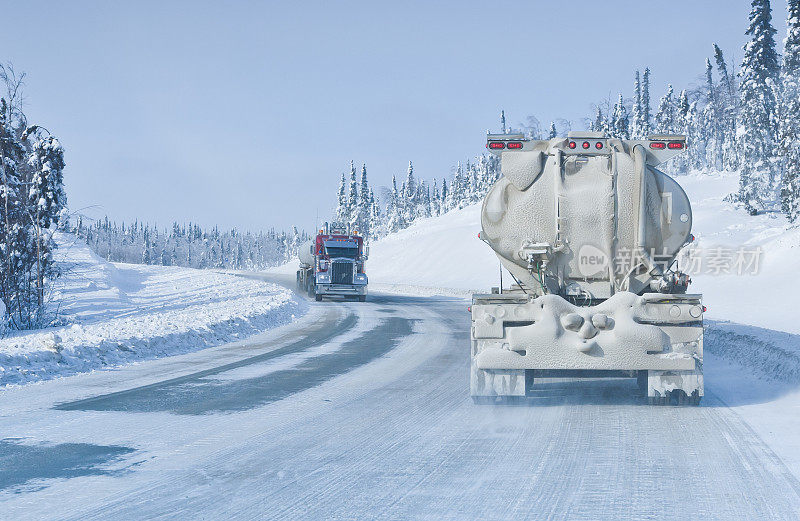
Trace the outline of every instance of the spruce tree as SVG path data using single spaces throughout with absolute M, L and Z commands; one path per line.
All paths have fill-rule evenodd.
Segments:
M 609 125 L 599 105 L 596 110 L 596 114 L 594 120 L 590 126 L 590 130 L 596 132 L 609 133 Z
M 787 21 L 788 30 L 784 48 L 782 79 L 782 101 L 780 125 L 780 148 L 785 161 L 785 169 L 780 189 L 781 209 L 790 222 L 795 222 L 800 216 L 800 0 L 789 0 L 787 7 L 788 14 Z
M 341 223 L 345 223 L 349 221 L 348 195 L 347 182 L 344 172 L 341 176 L 338 192 L 338 196 L 337 205 L 335 213 L 335 220 Z
M 645 137 L 643 132 L 644 126 L 643 121 L 642 96 L 640 76 L 638 69 L 635 73 L 634 96 L 633 102 L 631 128 L 631 137 L 635 139 L 641 139 Z
M 674 100 L 673 99 L 673 88 L 670 83 L 668 86 L 667 92 L 660 100 L 658 111 L 655 117 L 655 122 L 656 132 L 660 134 L 673 134 L 675 131 L 675 113 L 676 113 Z
M 735 87 L 733 79 L 729 73 L 722 51 L 716 43 L 713 44 L 715 62 L 720 78 L 720 82 L 728 96 L 734 96 L 735 92 Z
M 416 218 L 417 214 L 418 198 L 417 183 L 414 177 L 413 169 L 413 165 L 410 160 L 405 183 L 403 184 L 404 188 L 402 191 L 404 196 L 404 220 L 407 226 L 409 224 Z
M 548 139 L 554 139 L 558 137 L 558 135 L 556 127 L 554 122 L 551 122 L 548 135 Z
M 738 101 L 735 79 L 729 72 L 722 51 L 717 44 L 713 44 L 714 57 L 720 79 L 719 88 L 716 93 L 717 103 L 717 121 L 721 146 L 721 155 L 720 162 L 723 169 L 734 170 L 738 168 L 739 152 L 736 142 L 736 124 Z
M 779 66 L 774 37 L 776 32 L 771 23 L 772 16 L 769 0 L 753 0 L 749 20 L 749 27 L 746 33 L 752 39 L 745 45 L 743 60 L 740 72 L 740 126 L 737 132 L 742 158 L 739 192 L 737 198 L 752 215 L 765 208 L 775 199 L 776 173 L 778 166 L 775 156 L 777 146 L 776 105 L 775 92 Z
M 614 107 L 612 122 L 612 135 L 620 139 L 630 139 L 629 123 L 629 119 L 626 107 L 625 106 L 622 94 L 619 94 L 618 100 Z
M 371 204 L 370 195 L 371 191 L 368 182 L 366 165 L 362 164 L 360 179 L 359 184 L 360 184 L 358 210 L 358 229 L 366 238 L 370 238 L 371 218 Z
M 358 192 L 358 186 L 356 169 L 352 160 L 351 159 L 350 168 L 349 190 L 348 199 L 348 221 L 344 221 L 350 225 L 351 230 L 354 230 L 358 225 L 358 207 L 359 203 Z
M 641 105 L 642 116 L 641 117 L 641 126 L 640 130 L 642 137 L 647 137 L 651 132 L 650 95 L 650 72 L 649 68 L 645 68 L 642 82 Z

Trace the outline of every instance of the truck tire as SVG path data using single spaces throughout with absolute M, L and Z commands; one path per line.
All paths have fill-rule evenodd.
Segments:
M 365 302 L 366 300 L 366 295 L 360 295 L 362 296 L 358 296 L 358 301 L 361 302 Z
M 319 302 L 322 301 L 322 295 L 315 295 L 315 301 Z

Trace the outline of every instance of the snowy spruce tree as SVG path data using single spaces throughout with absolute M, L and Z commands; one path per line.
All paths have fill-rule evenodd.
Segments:
M 352 160 L 351 159 L 350 166 L 349 189 L 348 193 L 347 204 L 348 211 L 347 218 L 344 222 L 350 225 L 351 229 L 355 229 L 358 224 L 358 203 L 359 205 L 357 176 L 356 169 Z
M 714 57 L 718 74 L 720 78 L 719 87 L 716 91 L 716 96 L 718 107 L 717 116 L 721 142 L 721 156 L 718 161 L 723 169 L 734 170 L 738 168 L 739 162 L 739 153 L 736 143 L 736 123 L 738 111 L 738 98 L 737 87 L 734 76 L 730 74 L 722 51 L 717 44 L 713 44 Z
M 609 123 L 602 111 L 602 109 L 598 106 L 596 110 L 595 116 L 590 126 L 590 130 L 596 132 L 602 132 L 608 134 L 610 129 L 609 128 Z
M 418 199 L 417 183 L 414 176 L 413 169 L 413 165 L 411 161 L 409 161 L 406 178 L 401 191 L 404 209 L 404 222 L 411 223 L 416 218 Z
M 634 94 L 631 118 L 631 137 L 635 139 L 642 139 L 644 136 L 644 130 L 642 103 L 642 96 L 640 76 L 638 69 L 635 73 Z
M 337 204 L 335 214 L 335 220 L 338 222 L 349 222 L 350 215 L 348 193 L 348 189 L 347 180 L 343 172 L 341 176 L 338 192 Z
M 787 23 L 788 29 L 784 47 L 781 93 L 782 104 L 780 112 L 780 149 L 785 161 L 785 169 L 780 189 L 781 209 L 790 222 L 796 222 L 800 214 L 800 0 L 789 0 L 787 6 L 788 14 Z
M 658 110 L 655 116 L 655 131 L 659 134 L 672 134 L 675 132 L 676 114 L 676 109 L 673 97 L 673 87 L 670 83 L 668 86 L 667 93 L 660 99 Z
M 555 122 L 551 122 L 549 129 L 548 138 L 549 139 L 554 139 L 558 137 L 558 133 L 556 127 Z
M 642 79 L 641 104 L 641 118 L 639 131 L 641 132 L 641 136 L 645 137 L 651 134 L 652 130 L 650 102 L 650 68 L 645 68 Z
M 359 184 L 358 199 L 354 229 L 362 233 L 364 237 L 369 238 L 371 225 L 371 216 L 372 204 L 370 198 L 371 194 L 369 185 L 367 179 L 367 172 L 366 165 L 362 164 Z
M 775 154 L 777 149 L 777 111 L 776 94 L 779 66 L 774 37 L 776 32 L 771 23 L 772 18 L 769 0 L 753 0 L 749 20 L 749 27 L 746 32 L 751 38 L 744 48 L 744 54 L 740 72 L 740 92 L 739 123 L 737 135 L 742 161 L 739 190 L 737 198 L 752 215 L 767 208 L 774 201 L 779 165 Z
M 621 139 L 630 139 L 629 120 L 628 113 L 624 103 L 622 94 L 619 94 L 618 100 L 613 109 L 613 113 L 610 128 L 610 132 L 612 136 Z
M 0 85 L 4 92 L 0 99 L 0 222 L 3 226 L 0 241 L 0 297 L 5 316 L 0 318 L 4 327 L 23 329 L 45 326 L 54 318 L 48 310 L 47 305 L 50 284 L 58 274 L 52 255 L 56 245 L 51 236 L 63 218 L 66 204 L 66 197 L 63 184 L 64 152 L 58 140 L 42 127 L 36 125 L 28 126 L 21 104 L 24 74 L 18 77 L 11 66 L 0 65 Z

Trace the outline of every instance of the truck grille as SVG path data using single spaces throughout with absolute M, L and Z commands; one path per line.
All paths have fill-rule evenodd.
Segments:
M 353 262 L 340 262 L 333 262 L 331 266 L 331 282 L 334 284 L 353 284 Z

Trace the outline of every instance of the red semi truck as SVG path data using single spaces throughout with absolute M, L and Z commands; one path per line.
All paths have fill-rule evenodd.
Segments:
M 333 222 L 325 224 L 314 239 L 301 245 L 299 253 L 300 266 L 297 272 L 297 288 L 319 301 L 325 296 L 351 297 L 362 302 L 366 300 L 368 279 L 364 269 L 368 254 L 368 248 L 364 244 L 364 238 L 356 232 L 351 232 L 348 226 Z

